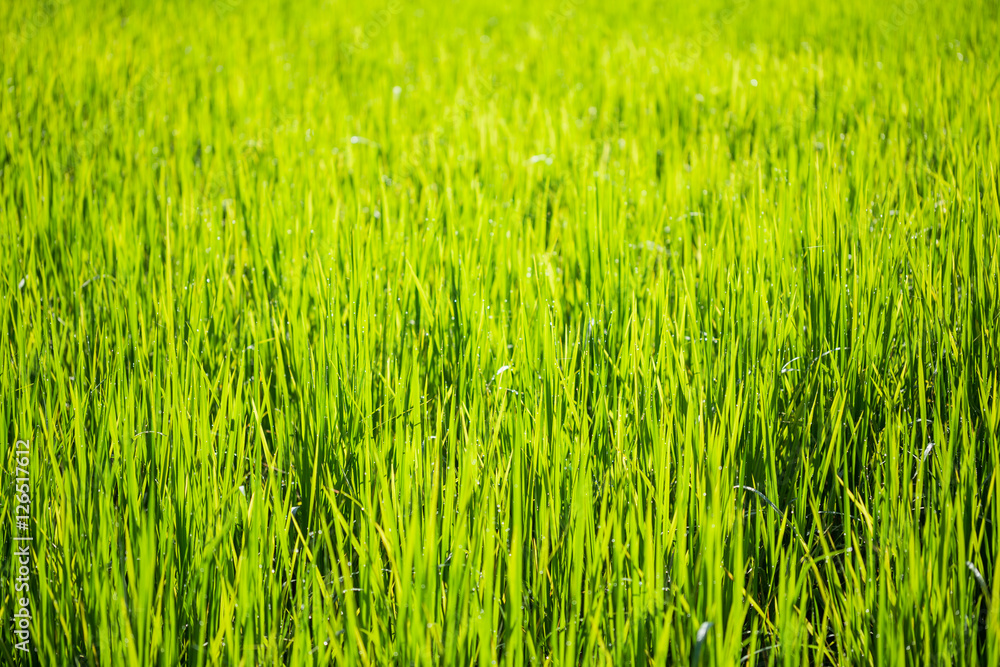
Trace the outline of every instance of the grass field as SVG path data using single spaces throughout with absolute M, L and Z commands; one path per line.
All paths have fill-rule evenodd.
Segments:
M 740 0 L 702 3 L 569 0 L 446 2 L 119 2 L 3 2 L 0 132 L 0 425 L 6 438 L 0 498 L 0 663 L 47 665 L 997 665 L 1000 658 L 1000 34 L 997 2 Z M 24 595 L 31 618 L 27 645 L 15 633 Z

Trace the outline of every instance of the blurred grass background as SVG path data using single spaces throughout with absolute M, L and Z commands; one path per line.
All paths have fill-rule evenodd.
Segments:
M 0 421 L 10 445 L 3 477 L 12 487 L 14 439 L 32 440 L 33 645 L 35 664 L 927 664 L 995 664 L 998 660 L 998 367 L 998 8 L 996 3 L 596 2 L 118 2 L 15 2 L 0 7 L 4 36 L 0 106 Z M 13 495 L 0 493 L 0 570 L 13 582 Z M 0 593 L 0 617 L 14 610 L 12 586 Z M 26 664 L 5 635 L 0 657 Z

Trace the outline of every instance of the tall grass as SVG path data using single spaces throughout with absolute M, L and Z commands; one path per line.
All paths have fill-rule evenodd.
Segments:
M 13 440 L 32 441 L 32 658 L 17 653 L 10 638 L 13 588 L 0 588 L 2 662 L 54 665 L 505 664 L 998 664 L 1000 433 L 1000 184 L 998 18 L 996 3 L 764 3 L 414 2 L 36 2 L 4 2 L 0 157 L 0 422 L 9 444 L 0 497 L 0 570 L 13 581 Z

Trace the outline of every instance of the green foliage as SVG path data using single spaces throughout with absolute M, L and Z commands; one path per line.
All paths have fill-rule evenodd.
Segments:
M 1000 499 L 1000 178 L 997 3 L 735 2 L 622 4 L 581 0 L 446 2 L 18 2 L 4 3 L 0 149 L 0 423 L 8 443 L 0 502 L 0 572 L 13 582 L 13 440 L 32 441 L 33 649 L 42 665 L 598 664 L 996 664 L 1000 659 Z M 25 662 L 9 641 L 14 592 L 0 591 L 0 662 Z

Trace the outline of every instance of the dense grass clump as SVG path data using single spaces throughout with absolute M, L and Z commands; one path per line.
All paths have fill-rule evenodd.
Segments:
M 576 0 L 326 2 L 4 1 L 0 107 L 0 422 L 7 442 L 0 497 L 1 663 L 74 665 L 997 664 L 1000 659 L 1000 258 L 1000 35 L 997 2 L 635 2 Z M 32 659 L 13 648 L 15 439 L 30 440 Z

